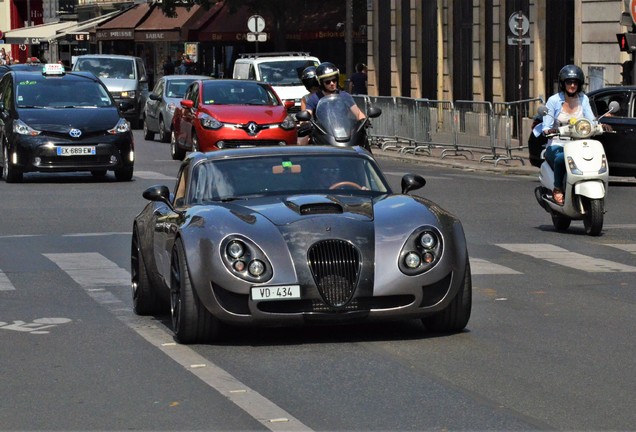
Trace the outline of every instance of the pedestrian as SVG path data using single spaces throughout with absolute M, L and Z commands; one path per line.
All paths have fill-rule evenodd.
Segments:
M 9 64 L 9 56 L 8 56 L 4 47 L 0 48 L 0 64 L 3 65 Z
M 362 63 L 356 63 L 356 72 L 351 75 L 349 83 L 349 91 L 351 94 L 362 95 L 367 95 L 367 83 L 368 77 L 367 72 L 367 68 L 366 64 Z
M 165 61 L 163 65 L 163 76 L 172 75 L 175 73 L 175 64 L 173 63 L 170 55 L 167 55 Z

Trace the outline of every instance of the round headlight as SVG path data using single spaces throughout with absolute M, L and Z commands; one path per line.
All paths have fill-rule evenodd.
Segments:
M 581 119 L 576 123 L 575 128 L 575 129 L 578 135 L 583 136 L 585 137 L 590 135 L 592 131 L 592 125 L 590 121 L 586 119 Z
M 409 252 L 406 256 L 404 262 L 407 267 L 412 269 L 416 268 L 420 265 L 421 261 L 420 257 L 417 253 L 413 252 Z
M 257 277 L 263 274 L 265 270 L 265 266 L 263 262 L 259 260 L 252 260 L 248 266 L 248 270 L 251 275 Z
M 421 246 L 427 249 L 434 247 L 436 243 L 436 239 L 432 232 L 425 232 L 421 235 L 420 240 L 420 242 Z
M 229 243 L 227 247 L 227 252 L 229 256 L 235 259 L 237 259 L 244 255 L 244 247 L 242 243 L 237 241 L 232 241 L 234 242 Z

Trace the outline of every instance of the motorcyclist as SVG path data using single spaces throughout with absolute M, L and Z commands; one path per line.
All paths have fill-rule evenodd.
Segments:
M 314 93 L 319 90 L 319 85 L 316 76 L 316 66 L 309 66 L 303 70 L 301 77 L 301 81 L 309 93 L 301 98 L 301 110 L 306 110 L 306 102 L 309 97 Z
M 547 113 L 543 118 L 543 122 L 537 125 L 533 132 L 537 137 L 542 133 L 549 138 L 558 132 L 557 128 L 568 123 L 572 119 L 586 118 L 591 121 L 596 120 L 588 97 L 583 91 L 585 76 L 580 67 L 571 64 L 563 67 L 558 74 L 559 86 L 559 92 L 551 96 L 546 103 Z M 563 185 L 566 172 L 563 143 L 558 140 L 549 139 L 546 147 L 545 158 L 554 171 L 554 180 L 553 199 L 558 205 L 563 205 L 564 201 Z
M 328 62 L 324 62 L 317 67 L 315 72 L 319 87 L 317 91 L 309 96 L 306 102 L 306 109 L 313 114 L 321 98 L 328 95 L 337 94 L 344 98 L 347 104 L 350 108 L 356 119 L 361 120 L 366 118 L 365 114 L 358 107 L 350 94 L 344 91 L 339 90 L 338 85 L 340 73 L 338 68 L 332 63 Z

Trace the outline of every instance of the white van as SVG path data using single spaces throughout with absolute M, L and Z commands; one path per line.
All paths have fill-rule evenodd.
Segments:
M 73 66 L 73 71 L 90 71 L 103 82 L 117 103 L 124 101 L 132 103 L 132 108 L 123 113 L 135 129 L 141 125 L 145 104 L 149 91 L 149 84 L 145 66 L 141 58 L 132 56 L 105 54 L 78 55 Z
M 300 100 L 307 92 L 301 80 L 302 71 L 309 66 L 318 66 L 320 62 L 318 58 L 303 52 L 280 52 L 276 53 L 247 53 L 239 54 L 239 58 L 234 62 L 233 79 L 250 79 L 269 83 L 274 89 L 282 100 L 293 100 L 295 104 L 289 111 L 297 113 L 300 109 Z

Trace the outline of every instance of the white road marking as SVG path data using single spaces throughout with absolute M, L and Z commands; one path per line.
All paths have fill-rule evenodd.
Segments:
M 53 253 L 45 255 L 69 275 L 97 302 L 141 336 L 205 383 L 233 402 L 247 413 L 273 432 L 308 431 L 312 430 L 290 414 L 231 375 L 185 345 L 175 344 L 172 334 L 142 318 L 134 316 L 131 309 L 115 295 L 100 286 L 130 286 L 130 273 L 98 253 Z
M 615 248 L 634 254 L 636 254 L 636 243 L 631 243 L 633 244 L 606 244 L 606 246 L 614 247 Z
M 134 176 L 141 179 L 164 180 L 169 180 L 176 181 L 176 177 L 170 176 L 165 175 L 161 173 L 152 171 L 134 171 Z
M 556 264 L 591 273 L 610 272 L 636 272 L 636 267 L 575 253 L 551 244 L 542 244 L 499 244 L 498 246 L 516 253 L 520 253 L 551 262 Z
M 522 273 L 507 267 L 493 263 L 483 259 L 470 257 L 471 275 L 485 275 L 508 274 L 522 274 Z
M 4 272 L 0 270 L 0 291 L 11 291 L 15 290 L 15 288 L 9 279 Z
M 129 286 L 131 282 L 129 273 L 110 260 L 98 253 L 50 253 L 44 255 L 56 264 L 80 285 L 84 287 L 121 286 L 119 285 Z

